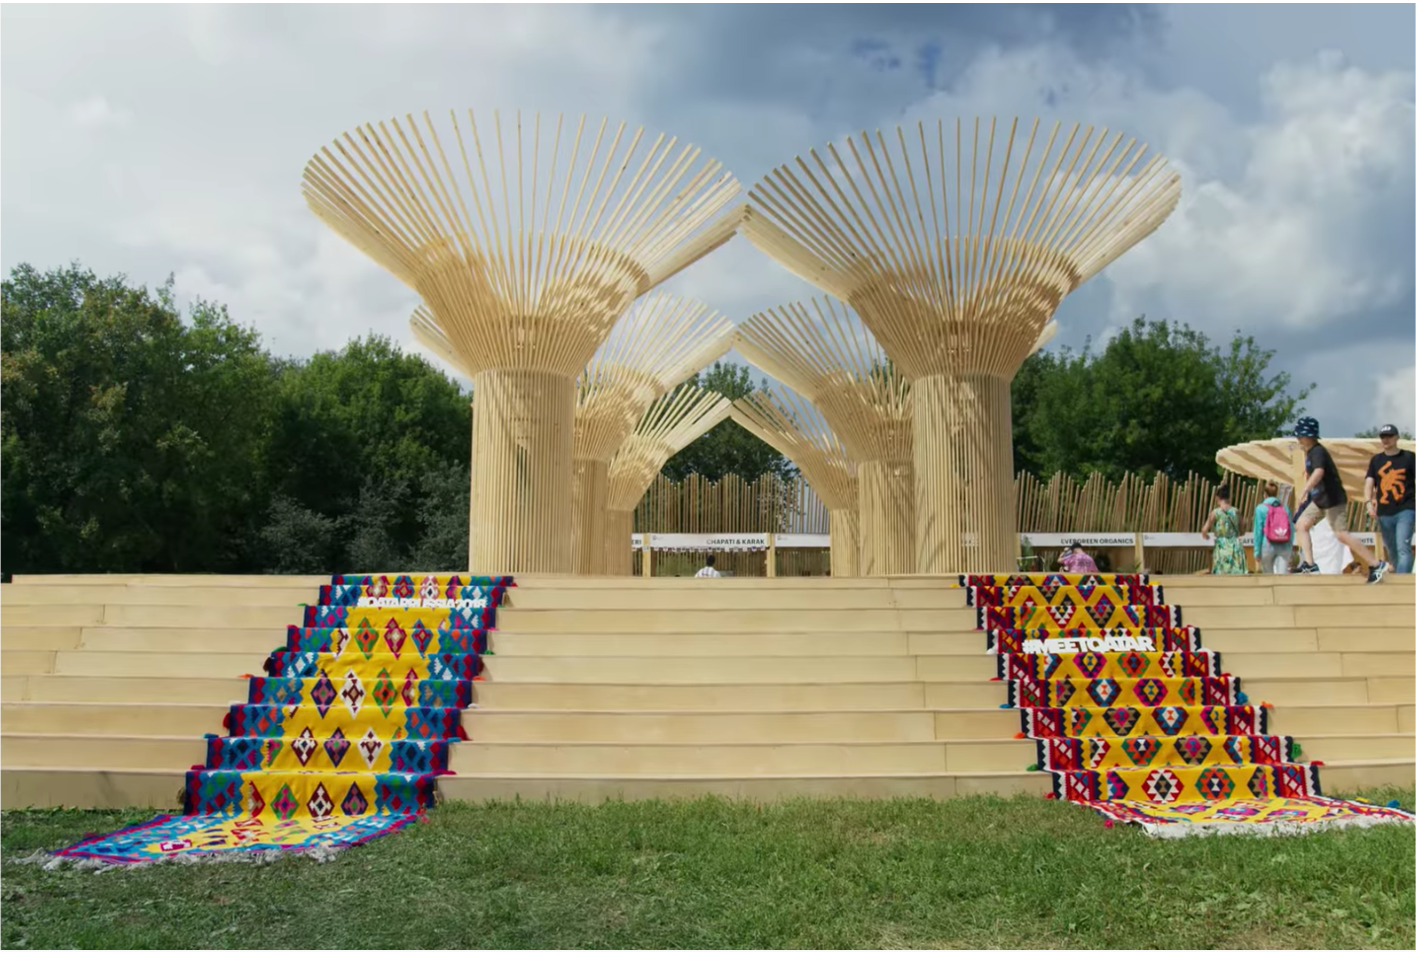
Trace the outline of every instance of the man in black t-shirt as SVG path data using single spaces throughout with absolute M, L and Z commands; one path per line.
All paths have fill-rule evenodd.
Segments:
M 1395 425 L 1387 424 L 1378 431 L 1383 451 L 1372 457 L 1366 473 L 1365 492 L 1368 514 L 1377 518 L 1388 558 L 1395 560 L 1396 573 L 1411 573 L 1413 564 L 1412 540 L 1413 520 L 1416 516 L 1416 453 L 1398 446 L 1399 431 Z
M 1319 441 L 1319 422 L 1311 417 L 1303 417 L 1296 424 L 1294 435 L 1306 452 L 1305 469 L 1309 479 L 1297 497 L 1301 501 L 1296 517 L 1296 534 L 1302 554 L 1302 560 L 1296 572 L 1309 575 L 1319 571 L 1314 559 L 1310 530 L 1320 519 L 1326 519 L 1337 540 L 1350 550 L 1353 556 L 1368 567 L 1368 583 L 1380 583 L 1390 567 L 1385 561 L 1378 561 L 1373 553 L 1349 532 L 1346 516 L 1347 496 L 1341 482 L 1340 474 L 1329 452 Z

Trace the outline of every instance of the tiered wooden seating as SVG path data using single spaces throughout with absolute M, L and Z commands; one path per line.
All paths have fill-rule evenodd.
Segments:
M 1047 776 L 1025 770 L 1037 758 L 1033 742 L 1014 739 L 1019 713 L 998 707 L 1006 697 L 962 591 L 937 578 L 634 579 L 520 577 L 499 616 L 475 702 L 463 722 L 472 741 L 453 747 L 453 776 L 441 779 L 443 795 L 456 799 L 556 796 L 586 800 L 721 793 L 767 799 L 794 795 L 936 795 L 1049 790 Z M 20 578 L 0 589 L 0 770 L 4 805 L 174 806 L 185 768 L 202 760 L 202 735 L 218 731 L 227 704 L 246 695 L 240 675 L 255 673 L 326 577 L 139 577 Z M 1324 789 L 1331 794 L 1384 783 L 1411 784 L 1416 774 L 1416 589 L 1409 575 L 1369 587 L 1352 577 L 1182 577 L 1155 578 L 1237 676 L 1251 699 L 1273 703 L 1271 730 L 1298 737 L 1305 758 L 1322 760 Z

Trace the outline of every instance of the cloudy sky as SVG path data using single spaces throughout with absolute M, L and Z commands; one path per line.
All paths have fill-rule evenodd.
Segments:
M 1412 5 L 920 6 L 123 6 L 5 6 L 0 37 L 0 266 L 54 267 L 76 259 L 95 270 L 154 285 L 174 273 L 179 293 L 223 301 L 280 353 L 307 354 L 375 330 L 414 346 L 405 324 L 417 297 L 314 219 L 300 198 L 300 172 L 312 153 L 358 123 L 423 110 L 473 106 L 610 115 L 695 141 L 747 184 L 809 147 L 921 117 L 1022 116 L 1106 125 L 1138 136 L 1166 154 L 1182 173 L 1185 199 L 1159 231 L 1063 302 L 1057 347 L 1100 337 L 1138 313 L 1182 320 L 1220 340 L 1241 329 L 1277 352 L 1277 364 L 1298 382 L 1319 384 L 1308 406 L 1333 434 L 1389 420 L 1416 426 L 1416 182 L 1413 39 L 1416 23 Z M 739 239 L 676 279 L 670 289 L 699 297 L 734 319 L 814 292 Z

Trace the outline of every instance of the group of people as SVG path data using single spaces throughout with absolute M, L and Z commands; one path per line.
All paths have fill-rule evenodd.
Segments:
M 1413 571 L 1412 529 L 1416 518 L 1416 453 L 1398 447 L 1399 429 L 1388 423 L 1378 431 L 1382 449 L 1370 459 L 1365 478 L 1365 500 L 1368 514 L 1377 519 L 1386 554 L 1395 560 L 1395 566 L 1376 555 L 1350 532 L 1347 519 L 1348 498 L 1335 462 L 1321 442 L 1318 420 L 1305 416 L 1298 421 L 1293 434 L 1305 451 L 1305 479 L 1296 513 L 1281 500 L 1279 486 L 1271 481 L 1264 486 L 1264 497 L 1255 507 L 1252 526 L 1253 554 L 1261 574 L 1287 574 L 1291 569 L 1295 537 L 1301 558 L 1294 572 L 1304 574 L 1318 573 L 1311 533 L 1319 521 L 1326 521 L 1333 534 L 1367 570 L 1367 583 L 1379 583 L 1390 571 L 1406 575 Z M 1231 503 L 1228 485 L 1221 485 L 1215 492 L 1214 507 L 1200 532 L 1203 538 L 1214 532 L 1212 574 L 1244 574 L 1249 570 L 1240 538 L 1240 516 Z M 1066 548 L 1057 562 L 1064 573 L 1096 573 L 1096 563 L 1078 542 Z M 700 577 L 719 577 L 711 554 L 696 575 Z
M 1385 559 L 1380 560 L 1350 532 L 1347 519 L 1348 498 L 1332 456 L 1321 443 L 1319 421 L 1306 416 L 1298 421 L 1294 434 L 1305 451 L 1306 484 L 1296 496 L 1300 501 L 1295 513 L 1281 501 L 1277 484 L 1266 483 L 1264 499 L 1256 506 L 1253 518 L 1253 552 L 1261 573 L 1288 573 L 1292 560 L 1295 536 L 1301 559 L 1294 572 L 1305 574 L 1320 572 L 1313 553 L 1312 530 L 1319 521 L 1326 521 L 1336 539 L 1367 569 L 1367 583 L 1379 583 L 1394 567 Z M 1411 573 L 1413 519 L 1416 515 L 1416 455 L 1398 446 L 1399 429 L 1388 423 L 1377 432 L 1383 448 L 1370 460 L 1365 477 L 1365 500 L 1368 514 L 1377 519 L 1386 554 L 1395 560 L 1395 573 Z M 1230 502 L 1230 490 L 1222 485 L 1215 493 L 1215 506 L 1200 533 L 1207 536 L 1213 529 L 1215 540 L 1212 572 L 1216 574 L 1240 574 L 1248 571 L 1240 537 L 1239 515 Z

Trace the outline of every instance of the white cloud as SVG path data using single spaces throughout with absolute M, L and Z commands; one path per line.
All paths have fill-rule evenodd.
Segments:
M 1377 378 L 1373 403 L 1374 417 L 1379 421 L 1378 425 L 1392 422 L 1406 432 L 1416 432 L 1416 366 L 1411 366 Z
M 6 267 L 24 260 L 49 268 L 76 257 L 100 273 L 125 272 L 135 281 L 154 284 L 175 272 L 179 296 L 219 299 L 241 323 L 253 324 L 277 352 L 299 354 L 342 346 L 350 337 L 375 331 L 413 347 L 406 323 L 418 297 L 327 228 L 307 210 L 300 194 L 300 172 L 313 152 L 356 124 L 413 111 L 501 107 L 505 125 L 518 107 L 636 121 L 635 101 L 657 33 L 587 8 L 380 6 L 349 9 L 204 7 L 124 10 L 96 7 L 87 29 L 74 36 L 63 17 L 21 11 L 27 42 L 5 50 L 6 174 L 4 200 Z M 131 121 L 118 102 L 138 104 L 146 117 L 143 137 L 114 138 L 99 155 L 84 147 L 79 128 Z M 104 78 L 102 97 L 71 92 L 79 76 Z M 34 242 L 34 230 L 69 223 L 61 242 Z M 65 247 L 58 260 L 34 259 L 36 247 Z M 104 35 L 123 37 L 121 70 Z M 56 111 L 70 119 L 68 134 L 53 126 Z
M 78 127 L 126 126 L 133 118 L 132 113 L 125 109 L 113 107 L 104 96 L 93 96 L 72 104 L 67 111 L 68 119 Z
M 1159 299 L 1172 315 L 1211 315 L 1228 325 L 1310 328 L 1336 325 L 1394 305 L 1412 294 L 1411 231 L 1413 144 L 1412 73 L 1369 74 L 1343 65 L 1337 57 L 1324 54 L 1313 63 L 1276 65 L 1264 79 L 1265 119 L 1244 134 L 1249 150 L 1242 169 L 1234 176 L 1187 175 L 1185 198 L 1171 219 L 1150 239 L 1118 261 L 1107 275 L 1117 289 L 1117 311 L 1123 315 L 1145 309 L 1146 301 Z
M 1174 316 L 1208 330 L 1269 327 L 1309 328 L 1340 323 L 1401 301 L 1412 293 L 1412 168 L 1416 161 L 1413 95 L 1416 79 L 1411 72 L 1370 73 L 1347 65 L 1334 53 L 1274 66 L 1261 78 L 1263 115 L 1256 124 L 1245 126 L 1221 104 L 1194 89 L 1157 90 L 1113 68 L 1086 64 L 1064 50 L 1051 46 L 981 57 L 954 90 L 929 97 L 909 109 L 910 118 L 962 115 L 1080 118 L 1134 135 L 1161 151 L 1182 175 L 1183 196 L 1179 207 L 1157 231 L 1102 272 L 1113 289 L 1113 318 L 1125 321 L 1139 312 Z
M 747 186 L 770 168 L 861 125 L 862 112 L 878 99 L 881 127 L 917 117 L 1045 115 L 1131 132 L 1172 158 L 1184 178 L 1184 203 L 1157 233 L 1117 261 L 1073 300 L 1077 321 L 1126 320 L 1136 312 L 1175 317 L 1219 337 L 1241 325 L 1273 348 L 1299 384 L 1320 380 L 1314 410 L 1363 416 L 1378 393 L 1409 402 L 1411 327 L 1382 329 L 1383 344 L 1359 322 L 1412 296 L 1413 74 L 1350 68 L 1336 59 L 1306 56 L 1249 77 L 1259 112 L 1189 85 L 1158 89 L 1137 69 L 1084 61 L 1051 44 L 1007 51 L 950 47 L 957 63 L 972 59 L 952 91 L 924 96 L 901 115 L 895 101 L 913 80 L 904 72 L 833 95 L 833 83 L 852 83 L 860 74 L 843 70 L 852 36 L 772 47 L 790 61 L 801 92 L 750 101 L 741 89 L 724 97 L 724 76 L 738 76 L 731 49 L 704 54 L 702 37 L 669 18 L 594 6 L 415 6 L 95 7 L 78 31 L 61 8 L 7 7 L 3 75 L 5 132 L 3 207 L 5 268 L 26 260 L 44 269 L 77 258 L 104 275 L 124 270 L 134 280 L 153 284 L 176 272 L 179 292 L 223 299 L 239 321 L 256 324 L 276 351 L 301 354 L 374 330 L 414 347 L 405 325 L 417 297 L 308 213 L 298 191 L 301 168 L 314 151 L 357 123 L 417 110 L 467 106 L 579 111 L 637 122 L 659 109 L 648 130 L 681 136 L 726 162 Z M 758 309 L 820 294 L 738 238 L 670 284 L 740 321 Z M 1351 344 L 1340 370 L 1290 334 Z M 716 73 L 684 82 L 684 62 L 711 63 Z M 93 128 L 117 129 L 104 137 L 103 150 L 92 149 Z M 1206 68 L 1196 57 L 1175 75 Z

